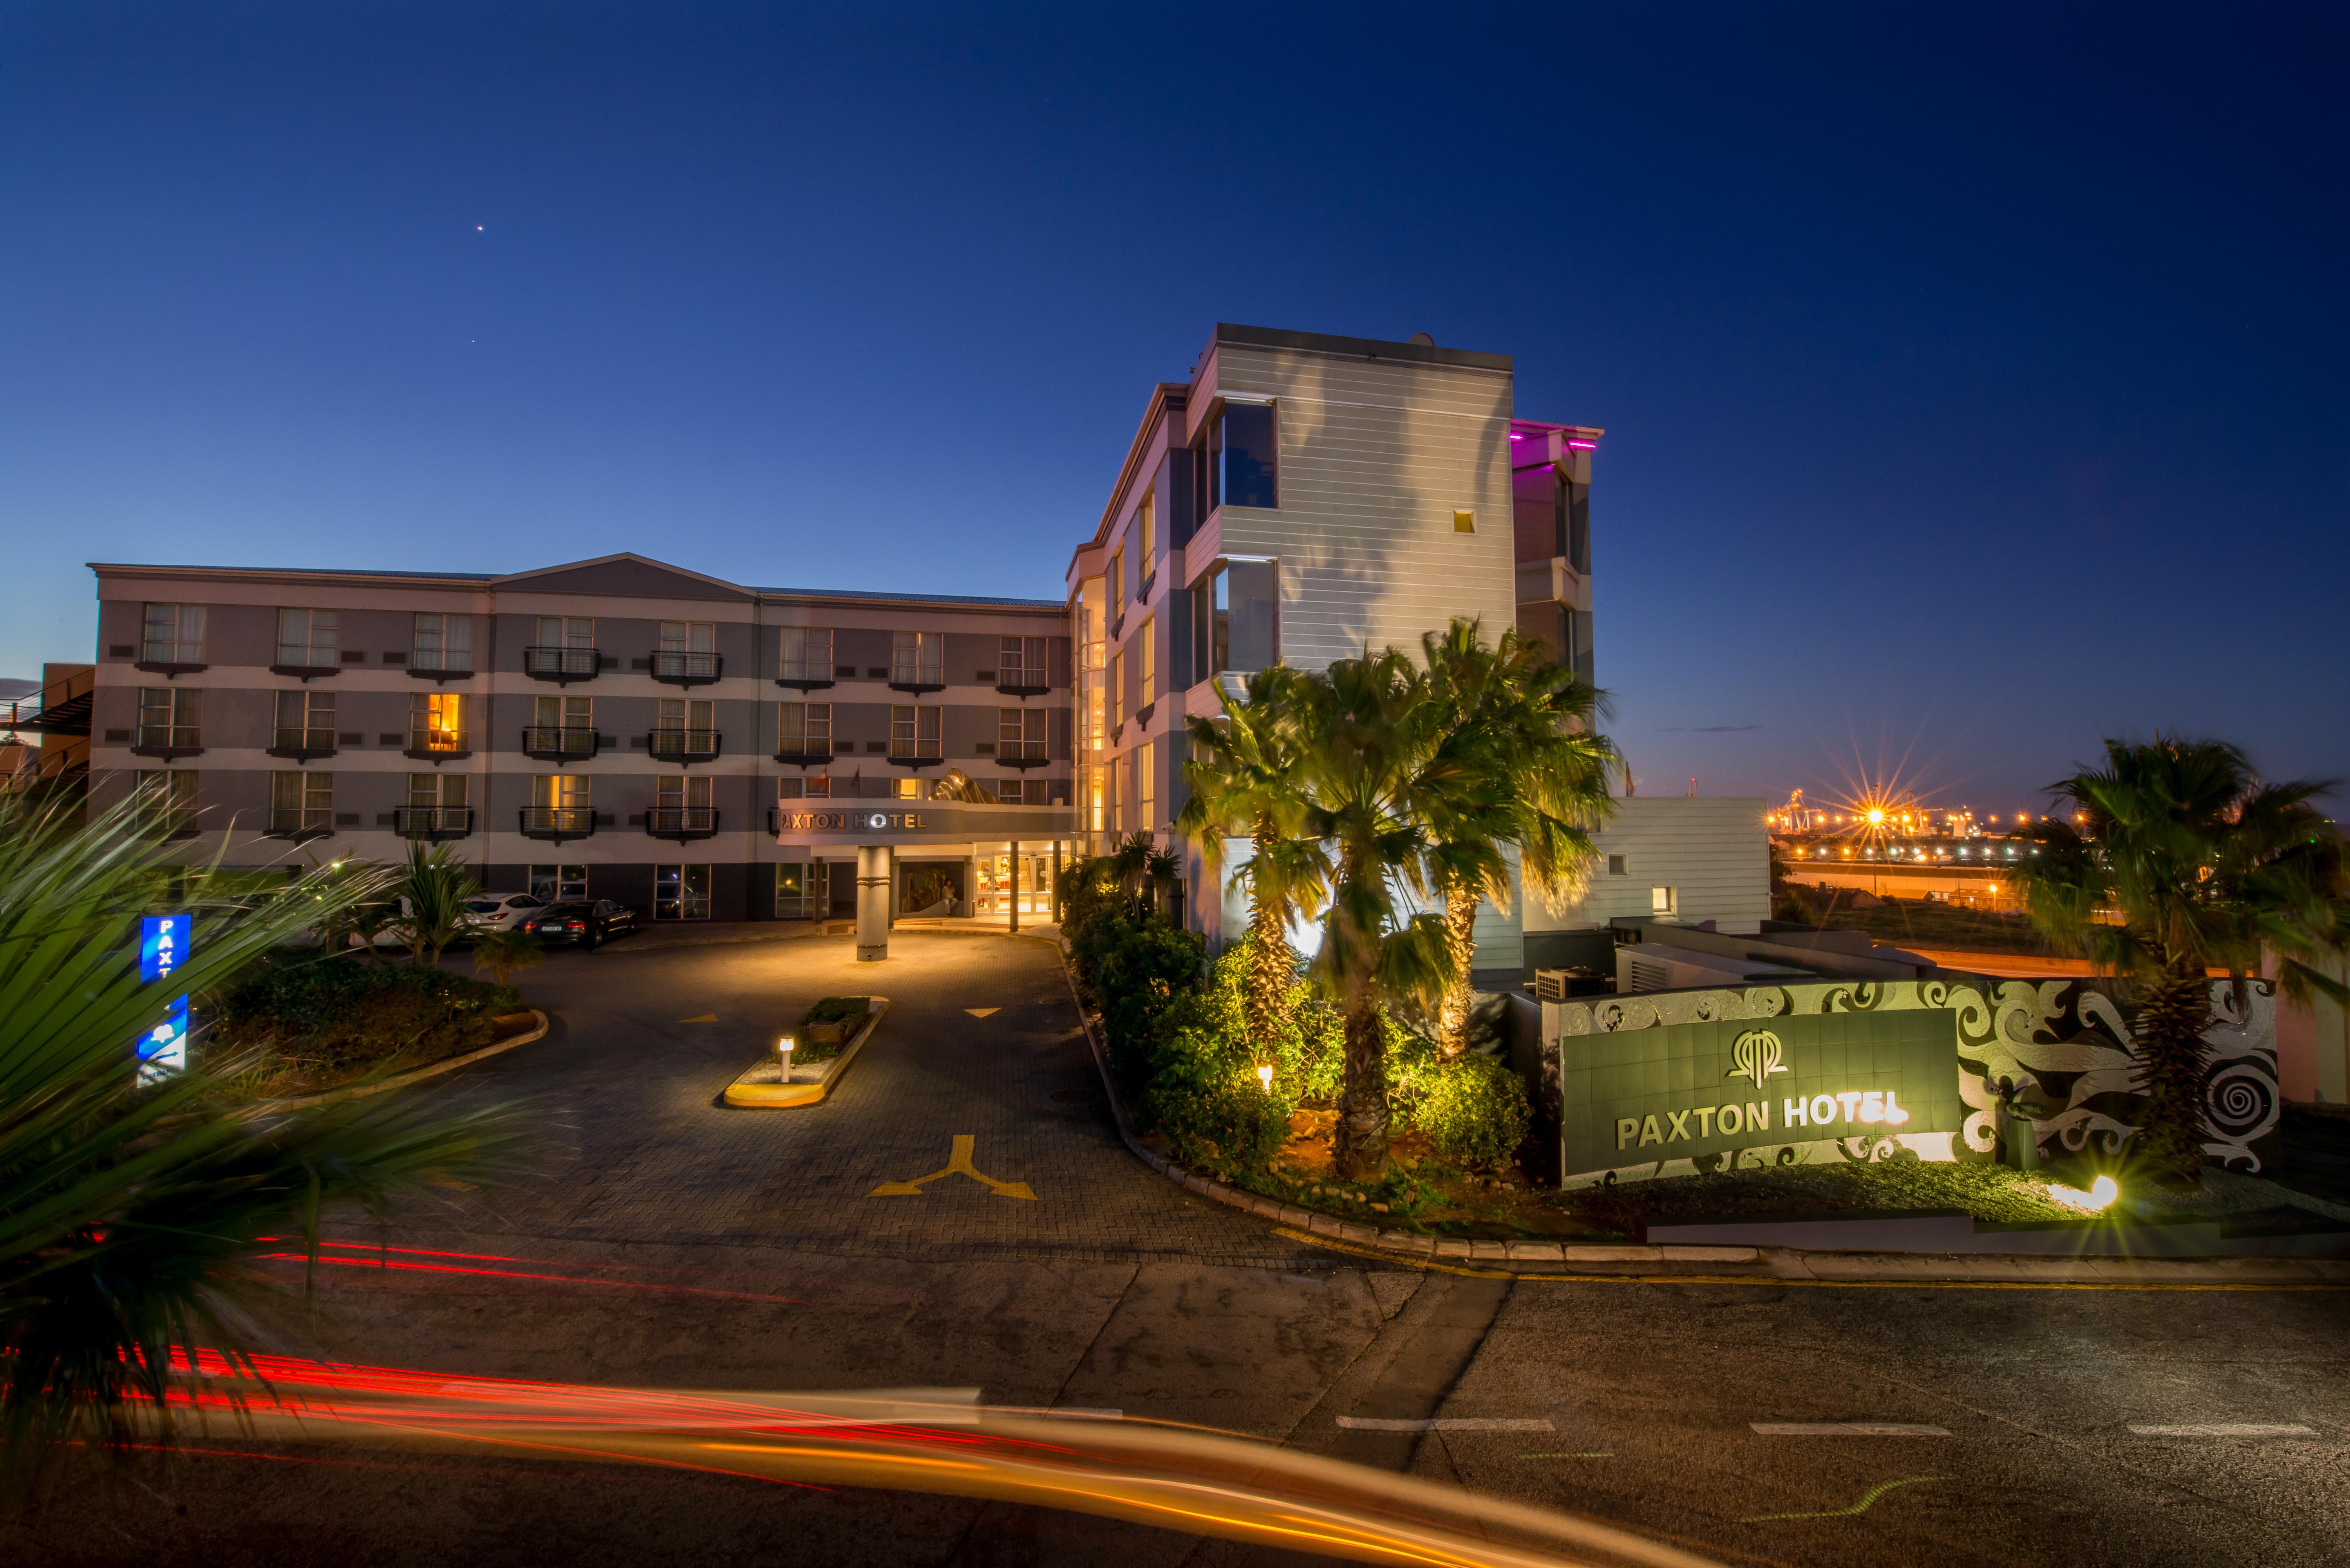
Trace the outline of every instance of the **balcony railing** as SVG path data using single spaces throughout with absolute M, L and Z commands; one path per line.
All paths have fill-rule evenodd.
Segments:
M 680 841 L 712 837 L 718 833 L 719 813 L 714 807 L 685 807 L 681 808 L 653 808 L 645 815 L 646 832 L 651 836 Z
M 596 813 L 589 807 L 550 808 L 535 807 L 520 809 L 520 831 L 524 836 L 556 841 L 592 836 L 598 826 Z
M 268 815 L 265 836 L 300 840 L 327 836 L 332 831 L 333 813 L 331 808 L 292 808 L 274 807 Z
M 136 730 L 132 752 L 138 755 L 168 759 L 197 753 L 203 750 L 200 725 L 140 725 Z
M 594 679 L 602 668 L 601 654 L 597 649 L 552 646 L 531 646 L 524 649 L 524 671 L 528 677 L 562 683 Z
M 661 650 L 650 655 L 650 673 L 656 681 L 685 686 L 712 683 L 720 680 L 723 669 L 723 657 L 715 653 Z
M 442 682 L 452 680 L 468 680 L 473 673 L 471 649 L 454 650 L 420 650 L 410 653 L 406 669 L 411 677 Z
M 303 761 L 333 754 L 337 749 L 337 733 L 332 728 L 292 728 L 279 727 L 273 731 L 273 743 L 266 750 L 269 755 Z
M 941 761 L 941 742 L 937 739 L 894 739 L 889 742 L 889 760 L 894 765 L 915 767 L 932 765 Z
M 564 761 L 593 758 L 598 753 L 601 738 L 593 729 L 553 726 L 527 726 L 523 731 L 523 752 L 533 758 Z
M 471 755 L 469 732 L 440 729 L 411 729 L 408 733 L 408 742 L 404 754 L 412 759 L 440 762 L 453 758 L 463 758 Z
M 1022 697 L 1049 694 L 1051 688 L 1047 671 L 1024 670 L 1015 665 L 999 670 L 994 688 L 1000 694 Z
M 893 661 L 889 684 L 892 689 L 919 693 L 942 690 L 944 686 L 943 665 Z
M 202 643 L 149 641 L 141 644 L 135 668 L 142 671 L 175 676 L 180 673 L 197 672 L 207 669 Z
M 837 682 L 836 667 L 828 661 L 820 663 L 803 660 L 785 660 L 781 663 L 775 680 L 776 685 L 805 691 L 829 688 Z
M 1044 765 L 1049 761 L 1046 742 L 1043 741 L 1015 741 L 1006 740 L 998 742 L 996 760 L 1003 765 L 1023 769 Z
M 647 750 L 651 759 L 683 763 L 711 761 L 721 753 L 721 732 L 710 730 L 656 729 L 647 735 Z
M 417 839 L 443 840 L 469 836 L 473 829 L 473 812 L 471 807 L 452 806 L 396 808 L 392 814 L 394 832 L 400 836 Z
M 828 764 L 835 755 L 832 742 L 828 740 L 813 740 L 794 736 L 786 736 L 780 739 L 775 756 L 778 763 L 804 767 Z
M 87 737 L 91 733 L 91 718 L 94 696 L 94 669 L 78 672 L 24 698 L 7 702 L 0 730 Z

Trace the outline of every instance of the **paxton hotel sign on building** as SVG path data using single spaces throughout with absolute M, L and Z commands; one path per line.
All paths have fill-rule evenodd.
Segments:
M 1857 1011 L 1803 1011 L 1800 1002 L 1773 1013 L 1735 1005 L 1736 992 L 1711 992 L 1727 1005 L 1692 1018 L 1688 995 L 1545 1006 L 1559 1092 L 1562 1171 L 1570 1179 L 1660 1174 L 1666 1165 L 1704 1170 L 1836 1158 L 1838 1143 L 1855 1158 L 1888 1138 L 1927 1158 L 1951 1158 L 1950 1137 L 1961 1128 L 1968 1109 L 1960 1093 L 1956 1015 L 1948 1008 L 1894 1005 Z

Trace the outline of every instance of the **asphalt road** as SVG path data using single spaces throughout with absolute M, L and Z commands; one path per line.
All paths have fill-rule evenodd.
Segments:
M 900 933 L 887 965 L 857 966 L 846 940 L 554 957 L 525 987 L 558 1021 L 549 1037 L 437 1085 L 445 1103 L 522 1102 L 548 1129 L 538 1175 L 495 1193 L 461 1194 L 385 1238 L 400 1268 L 330 1265 L 316 1319 L 287 1310 L 272 1320 L 285 1349 L 437 1372 L 687 1390 L 977 1386 L 986 1401 L 1192 1422 L 1616 1521 L 1731 1563 L 2076 1565 L 2350 1563 L 2350 1295 L 2288 1293 L 1516 1282 L 1359 1266 L 1164 1183 L 1118 1145 L 1050 949 L 989 936 Z M 712 1473 L 587 1465 L 526 1451 L 486 1458 L 246 1443 L 221 1428 L 180 1460 L 142 1464 L 102 1487 L 79 1477 L 0 1545 L 27 1563 L 996 1563 L 1220 1564 L 1304 1560 L 1054 1511 L 908 1493 L 806 1490 Z M 818 995 L 888 993 L 894 1010 L 832 1101 L 810 1111 L 727 1111 L 722 1088 Z M 870 1191 L 942 1168 L 958 1134 L 986 1177 L 1030 1185 L 1033 1201 L 952 1174 L 902 1198 Z M 2307 1428 L 2247 1438 L 2135 1428 Z M 1907 1432 L 1807 1431 L 1857 1423 Z

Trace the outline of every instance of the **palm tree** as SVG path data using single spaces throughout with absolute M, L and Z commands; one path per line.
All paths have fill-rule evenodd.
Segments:
M 476 970 L 489 974 L 495 984 L 507 986 L 515 971 L 540 967 L 545 954 L 538 936 L 517 928 L 483 930 L 474 940 L 473 960 Z
M 1341 660 L 1300 683 L 1299 721 L 1312 745 L 1302 746 L 1297 768 L 1307 804 L 1301 836 L 1330 892 L 1313 973 L 1318 986 L 1338 1002 L 1344 1024 L 1344 1075 L 1335 1152 L 1337 1172 L 1347 1180 L 1370 1179 L 1386 1163 L 1390 1124 L 1386 1072 L 1385 1008 L 1391 1002 L 1433 1002 L 1442 995 L 1455 971 L 1440 916 L 1409 913 L 1405 900 L 1427 896 L 1430 840 L 1423 823 L 1431 763 L 1443 737 L 1423 676 L 1393 649 L 1357 659 Z
M 1192 717 L 1187 722 L 1193 759 L 1185 764 L 1190 794 L 1175 828 L 1198 844 L 1210 872 L 1222 872 L 1227 837 L 1246 835 L 1252 854 L 1232 877 L 1248 896 L 1250 957 L 1243 990 L 1243 1014 L 1253 1060 L 1272 1062 L 1287 993 L 1296 981 L 1298 961 L 1288 936 L 1293 922 L 1317 913 L 1322 898 L 1321 860 L 1315 846 L 1300 838 L 1308 811 L 1300 763 L 1305 746 L 1296 717 L 1306 679 L 1288 667 L 1274 666 L 1251 673 L 1242 700 L 1227 700 L 1220 718 Z
M 1509 628 L 1492 648 L 1484 644 L 1476 620 L 1456 618 L 1445 632 L 1423 636 L 1428 697 L 1437 710 L 1430 721 L 1442 733 L 1422 772 L 1419 798 L 1430 837 L 1432 879 L 1443 902 L 1445 935 L 1455 974 L 1437 1009 L 1440 1054 L 1456 1057 L 1468 1048 L 1475 914 L 1482 899 L 1507 911 L 1512 893 L 1508 851 L 1515 850 L 1524 886 L 1548 908 L 1555 909 L 1580 895 L 1597 854 L 1588 832 L 1613 813 L 1607 784 L 1619 762 L 1612 743 L 1591 727 L 1604 699 L 1550 657 L 1546 646 Z
M 27 1480 L 57 1443 L 169 1436 L 169 1382 L 201 1347 L 251 1370 L 252 1323 L 240 1303 L 265 1289 L 252 1262 L 264 1254 L 306 1250 L 315 1263 L 321 1213 L 351 1199 L 380 1216 L 396 1195 L 451 1172 L 475 1171 L 511 1137 L 496 1119 L 427 1120 L 397 1094 L 270 1116 L 236 1105 L 227 1085 L 244 1064 L 197 1052 L 187 1070 L 155 1085 L 138 1082 L 130 1045 L 157 1025 L 177 993 L 201 1000 L 233 986 L 256 961 L 353 903 L 384 894 L 380 878 L 303 877 L 276 898 L 229 898 L 212 877 L 188 879 L 192 943 L 167 986 L 140 983 L 140 919 L 153 911 L 163 851 L 142 835 L 137 802 L 93 813 L 85 827 L 67 814 L 0 796 L 0 1469 L 12 1483 Z
M 2104 767 L 2084 767 L 2052 790 L 2073 808 L 2023 830 L 2036 846 L 2017 875 L 2033 920 L 2054 940 L 2133 981 L 2139 1004 L 2134 1046 L 2148 1104 L 2138 1146 L 2161 1179 L 2190 1185 L 2199 1182 L 2207 1074 L 2202 1036 L 2210 1019 L 2210 969 L 2224 970 L 2240 988 L 2273 951 L 2288 994 L 2350 994 L 2314 964 L 2350 947 L 2342 838 L 2309 802 L 2330 788 L 2326 783 L 2259 784 L 2241 750 L 2222 742 L 2158 736 L 2146 744 L 2107 741 Z
M 479 882 L 449 846 L 411 843 L 396 886 L 402 909 L 397 927 L 411 949 L 412 964 L 421 967 L 436 966 L 442 950 L 468 932 L 470 912 L 466 905 L 481 892 Z

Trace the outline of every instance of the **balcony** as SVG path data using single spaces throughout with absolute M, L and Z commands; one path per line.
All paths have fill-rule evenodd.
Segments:
M 802 661 L 784 661 L 774 682 L 779 686 L 802 691 L 827 689 L 835 685 L 837 674 L 845 671 L 830 664 L 819 664 Z M 844 670 L 853 676 L 853 666 Z
M 271 674 L 298 679 L 307 684 L 311 680 L 338 674 L 344 663 L 364 661 L 364 652 L 344 654 L 337 648 L 322 648 L 299 645 L 281 645 L 276 649 L 276 659 L 268 668 Z
M 656 681 L 682 686 L 690 686 L 714 683 L 722 678 L 723 656 L 711 652 L 688 652 L 663 650 L 650 654 L 648 671 Z
M 717 757 L 721 751 L 721 732 L 709 730 L 658 729 L 646 735 L 647 750 L 652 760 L 689 764 L 698 762 L 708 762 Z
M 404 838 L 441 841 L 468 837 L 473 830 L 473 813 L 471 807 L 436 806 L 396 808 L 392 815 L 394 833 Z
M 1047 671 L 1025 670 L 1016 666 L 1009 666 L 993 674 L 994 688 L 999 694 L 1022 698 L 1049 694 L 1052 689 Z
M 902 740 L 893 739 L 889 744 L 889 760 L 892 765 L 911 768 L 920 768 L 937 764 L 942 761 L 941 741 L 933 739 Z
M 179 674 L 203 671 L 210 667 L 203 659 L 202 645 L 174 642 L 148 642 L 140 645 L 140 655 L 133 667 L 141 671 L 174 677 Z
M 330 728 L 281 728 L 274 729 L 272 744 L 265 749 L 268 755 L 304 762 L 316 758 L 332 755 L 337 749 L 337 732 Z
M 136 738 L 130 749 L 135 755 L 169 760 L 199 753 L 204 749 L 201 735 L 201 725 L 140 725 L 134 732 Z
M 455 680 L 470 680 L 473 674 L 470 651 L 461 651 L 461 667 L 424 662 L 429 659 L 444 659 L 449 656 L 444 653 L 418 652 L 410 654 L 406 673 L 414 678 L 442 682 Z
M 889 685 L 894 690 L 919 694 L 944 690 L 943 665 L 894 662 L 890 669 Z
M 780 740 L 774 758 L 780 763 L 803 767 L 828 765 L 833 759 L 834 753 L 830 740 L 811 740 L 787 735 Z
M 681 808 L 653 808 L 645 814 L 645 828 L 648 836 L 669 840 L 684 841 L 714 837 L 718 832 L 719 812 L 713 807 L 684 807 Z
M 562 762 L 591 759 L 597 755 L 601 742 L 601 736 L 592 729 L 567 727 L 530 726 L 524 729 L 522 748 L 525 755 L 536 759 Z
M 524 673 L 532 679 L 552 680 L 561 684 L 594 679 L 605 666 L 599 650 L 590 648 L 533 646 L 524 649 Z
M 589 807 L 521 808 L 519 830 L 524 836 L 558 842 L 592 836 L 598 827 L 597 814 Z
M 291 808 L 275 807 L 269 811 L 265 836 L 299 841 L 325 836 L 332 833 L 333 815 L 331 808 Z
M 468 757 L 471 753 L 470 737 L 467 732 L 439 729 L 411 729 L 407 735 L 407 744 L 403 754 L 411 759 L 432 761 L 436 766 L 445 760 Z
M 1022 770 L 1045 765 L 1049 762 L 1047 743 L 1042 741 L 1002 741 L 997 745 L 996 761 L 1003 765 Z

